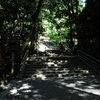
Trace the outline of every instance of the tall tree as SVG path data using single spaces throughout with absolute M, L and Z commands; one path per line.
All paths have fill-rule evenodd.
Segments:
M 9 51 L 11 54 L 11 50 L 13 49 L 18 51 L 16 52 L 15 52 L 17 56 L 14 58 L 17 58 L 17 60 L 16 59 L 12 59 L 18 61 L 19 59 L 16 57 L 21 55 L 20 54 L 18 50 L 21 50 L 21 48 L 24 52 L 28 44 L 31 39 L 32 36 L 36 36 L 34 35 L 37 34 L 33 31 L 35 31 L 37 19 L 39 15 L 41 4 L 42 6 L 42 0 L 13 0 L 0 0 L 0 19 L 3 19 L 1 20 L 0 21 L 0 40 L 1 40 L 0 42 L 3 42 L 4 40 L 5 43 L 0 43 L 0 47 L 2 51 Z M 23 45 L 22 46 L 20 49 L 16 46 L 14 47 L 10 47 L 10 45 L 6 46 L 5 47 L 6 42 L 7 39 L 7 44 L 9 40 L 13 40 L 11 39 L 18 40 L 16 39 L 21 40 L 22 40 Z M 5 44 L 3 46 L 3 48 L 1 48 L 1 44 Z M 5 48 L 7 50 L 4 50 L 4 46 Z M 12 54 L 13 58 L 15 57 Z M 12 70 L 15 70 L 13 67 Z M 32 38 L 36 39 L 34 37 Z M 9 67 L 11 67 L 10 65 Z

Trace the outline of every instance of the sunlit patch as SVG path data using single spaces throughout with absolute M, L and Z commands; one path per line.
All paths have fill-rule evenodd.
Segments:
M 77 85 L 73 83 L 69 84 L 65 85 L 68 87 L 75 87 Z
M 77 81 L 76 84 L 84 84 L 86 82 L 82 81 Z
M 27 57 L 26 61 L 30 60 L 29 59 L 29 57 Z
M 34 90 L 33 93 L 38 93 L 39 90 Z
M 60 80 L 58 81 L 59 84 L 66 86 L 66 87 L 73 88 L 74 89 L 82 92 L 91 93 L 91 94 L 99 95 L 100 96 L 100 90 L 98 88 L 96 88 L 96 86 L 98 87 L 98 85 L 96 85 L 94 86 L 94 85 L 88 85 L 88 84 L 87 85 L 85 81 L 77 81 L 76 82 L 72 80 L 70 83 L 67 83 L 63 80 L 60 81 Z M 86 94 L 79 94 L 79 96 L 86 96 Z M 66 78 L 68 82 L 68 78 Z M 74 78 L 75 79 L 75 78 Z M 73 82 L 72 81 L 73 81 Z M 85 84 L 85 85 L 84 85 Z
M 68 61 L 69 60 L 65 60 L 66 64 Z
M 91 86 L 85 86 L 86 88 L 93 89 L 95 87 Z
M 61 78 L 62 78 L 62 74 L 58 74 L 58 77 Z
M 27 89 L 31 87 L 32 86 L 30 86 L 27 84 L 22 84 L 24 85 L 17 90 L 20 90 Z
M 17 92 L 17 88 L 14 87 L 11 91 L 10 89 L 10 94 L 17 94 L 18 90 Z
M 44 50 L 49 50 L 49 49 L 45 44 L 41 43 L 40 42 L 38 50 L 42 52 L 46 51 Z
M 39 94 L 34 94 L 33 97 L 37 98 L 41 98 L 43 96 Z
M 84 73 L 89 73 L 89 70 L 83 70 Z
M 32 90 L 23 90 L 25 91 L 21 91 L 25 93 L 32 92 Z
M 48 64 L 47 62 L 48 66 L 54 65 L 54 62 L 48 62 Z
M 55 68 L 56 71 L 60 69 L 59 68 Z
M 85 93 L 81 93 L 83 94 L 77 94 L 82 97 L 87 97 L 89 95 Z
M 63 62 L 63 60 L 60 60 L 60 62 Z
M 40 78 L 41 80 L 45 80 L 46 78 L 47 77 L 43 74 L 37 74 L 39 73 L 36 74 L 31 76 L 31 78 Z
M 38 74 L 42 74 L 44 72 L 40 70 L 37 70 L 36 73 Z
M 54 64 L 54 66 L 59 66 L 56 64 Z

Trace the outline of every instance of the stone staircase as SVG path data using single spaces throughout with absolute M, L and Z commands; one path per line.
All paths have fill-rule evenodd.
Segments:
M 68 52 L 62 52 L 58 50 L 54 51 L 50 50 L 52 51 L 47 51 L 43 53 L 39 53 L 39 55 L 38 56 L 30 55 L 29 56 L 26 61 L 25 69 L 24 73 L 23 78 L 39 78 L 43 79 L 51 77 L 60 77 L 58 78 L 73 76 L 77 77 L 78 75 L 78 77 L 89 76 L 94 75 L 98 75 L 94 70 L 83 62 L 76 56 L 73 55 Z

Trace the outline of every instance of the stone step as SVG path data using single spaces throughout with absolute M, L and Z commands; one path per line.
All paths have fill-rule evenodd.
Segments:
M 39 69 L 43 70 L 41 69 L 45 70 L 49 70 L 47 69 L 52 70 L 74 70 L 72 71 L 77 70 L 93 70 L 91 68 L 85 67 L 86 68 L 82 67 L 84 68 L 75 67 L 71 68 L 73 67 L 68 67 L 62 66 L 64 67 L 58 66 L 32 66 L 30 67 L 26 67 L 25 71 L 26 70 L 33 70 L 36 69 L 34 70 Z
M 74 76 L 80 76 L 80 77 L 84 76 L 88 76 L 95 75 L 96 76 L 97 75 L 98 77 L 98 74 L 94 73 L 96 74 L 92 73 L 62 73 L 64 74 L 59 73 L 55 74 L 56 73 L 52 74 L 54 73 L 48 74 L 49 73 L 45 74 L 25 74 L 24 77 L 25 78 L 31 77 L 36 78 L 40 78 L 47 77 L 45 78 L 50 77 L 61 77 Z
M 80 76 L 80 77 L 92 75 L 97 75 L 97 74 L 92 68 L 88 66 L 83 62 L 76 56 L 70 55 L 72 54 L 64 55 L 65 54 L 60 52 L 62 51 L 49 51 L 48 53 L 53 56 L 32 56 L 31 54 L 26 60 L 26 64 L 25 71 L 23 77 L 26 78 L 31 77 L 36 78 L 51 77 L 64 77 L 69 76 L 67 77 L 72 76 Z M 57 55 L 56 54 L 57 52 L 61 54 L 59 55 Z M 52 55 L 54 54 L 57 56 L 54 56 Z M 45 53 L 47 53 L 46 51 Z
M 87 66 L 77 66 L 79 65 L 75 66 L 71 66 L 61 65 L 48 65 L 50 66 L 44 65 L 28 65 L 27 64 L 26 69 L 31 69 L 36 68 L 34 69 L 39 68 L 55 68 L 53 69 L 57 68 L 55 69 L 60 68 L 73 69 L 73 70 L 78 69 L 79 70 L 84 69 L 91 70 L 93 69 Z
M 63 53 L 65 55 L 71 55 L 71 53 L 70 52 L 66 50 L 67 51 L 55 50 L 47 50 L 43 52 L 39 51 L 38 50 L 39 55 L 48 55 L 50 53 L 54 54 L 52 53 L 56 54 L 60 54 Z
M 31 61 L 29 62 L 36 61 L 42 61 L 55 60 L 67 60 L 77 58 L 76 56 L 68 56 L 64 55 L 66 56 L 43 56 L 33 57 L 35 56 L 31 57 L 33 56 L 27 58 L 26 61 Z
M 59 63 L 60 64 L 55 64 L 51 63 L 53 64 L 47 63 L 49 64 L 43 63 L 32 63 L 34 64 L 30 63 L 32 64 L 27 64 L 25 65 L 29 67 L 30 66 L 65 66 L 65 64 L 61 64 Z
M 75 71 L 71 70 L 56 70 L 58 71 L 52 70 L 30 70 L 32 71 L 27 70 L 23 73 L 25 74 L 30 73 L 38 73 L 36 74 L 40 73 L 44 73 L 42 74 L 49 73 L 69 73 L 67 74 L 72 73 L 89 73 L 90 74 L 91 73 L 93 74 L 97 73 L 91 70 L 73 70 Z
M 78 64 L 82 65 L 86 65 L 81 61 L 79 59 L 79 62 L 75 62 L 74 60 L 76 59 L 71 59 L 71 63 L 70 60 L 54 60 L 48 59 L 50 60 L 42 61 L 27 61 L 26 64 L 29 65 L 38 65 L 36 64 L 40 65 L 44 64 L 42 65 L 47 64 L 47 65 L 50 64 L 48 65 L 52 64 L 65 65 L 71 66 L 72 65 L 78 65 L 76 64 L 80 65 Z
M 61 68 L 63 67 L 59 68 L 46 68 L 42 67 L 44 68 L 26 68 L 25 72 L 24 73 L 24 77 L 27 77 L 25 76 L 30 77 L 28 76 L 33 75 L 38 74 L 36 75 L 40 74 L 45 75 L 54 74 L 58 74 L 56 75 L 61 74 L 63 77 L 64 75 L 64 74 L 68 76 L 69 73 L 69 76 L 74 74 L 75 75 L 77 76 L 77 73 L 78 75 L 79 73 L 78 77 L 80 74 L 81 76 L 86 75 L 96 75 L 98 74 L 91 69 L 88 69 L 88 66 L 87 69 L 83 69 L 79 68 L 80 69 L 72 68 Z M 53 75 L 53 77 L 54 77 L 54 76 Z
M 64 62 L 63 60 L 57 61 L 59 60 L 55 61 L 54 60 L 52 61 L 31 61 L 24 63 L 27 65 L 56 65 L 54 64 L 58 65 L 62 65 L 73 66 L 73 65 L 76 66 L 76 65 L 81 66 L 85 66 L 87 65 L 80 63 L 76 63 L 75 65 L 75 62 L 70 63 L 70 62 L 66 60 Z

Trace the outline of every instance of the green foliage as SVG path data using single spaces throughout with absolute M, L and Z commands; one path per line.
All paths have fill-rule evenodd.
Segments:
M 59 1 L 57 0 L 55 2 L 51 1 L 49 1 L 49 8 L 46 6 L 48 5 L 47 1 L 45 2 L 41 11 L 40 16 L 41 16 L 42 28 L 44 29 L 43 33 L 51 39 L 51 41 L 62 42 L 60 41 L 64 40 L 68 33 L 66 32 L 68 32 L 66 27 L 65 24 L 66 26 L 66 21 L 68 18 L 66 15 L 65 11 L 67 10 L 67 6 L 65 6 L 62 0 Z M 61 34 L 62 32 L 63 36 L 58 35 Z
M 1 4 L 0 7 L 0 14 L 1 12 L 0 17 L 1 21 L 0 22 L 1 29 L 0 30 L 0 34 L 3 38 L 8 39 L 10 39 L 14 37 L 15 38 L 23 40 L 24 42 L 28 40 L 30 41 L 30 39 L 26 39 L 32 37 L 32 36 L 29 36 L 36 33 L 31 31 L 33 31 L 33 27 L 37 28 L 34 26 L 36 22 L 36 18 L 38 17 L 38 12 L 39 12 L 38 8 L 40 3 L 41 3 L 42 0 L 33 0 L 35 1 L 29 0 L 8 0 L 4 1 L 6 0 L 1 0 L 0 3 Z M 32 35 L 34 36 L 36 35 Z
M 82 7 L 78 5 L 80 5 L 79 0 L 75 0 L 74 2 L 68 2 L 65 0 L 57 0 L 53 1 L 47 0 L 44 1 L 40 0 L 9 0 L 5 1 L 1 0 L 1 7 L 0 5 L 1 11 L 1 19 L 3 19 L 0 24 L 1 24 L 2 28 L 0 34 L 3 32 L 3 37 L 7 38 L 5 39 L 10 39 L 13 37 L 17 37 L 17 38 L 27 42 L 31 40 L 36 40 L 38 36 L 37 34 L 42 34 L 42 33 L 49 37 L 51 38 L 49 39 L 59 42 L 66 39 L 75 35 L 69 35 L 71 34 L 75 31 L 76 27 L 76 21 L 78 14 L 82 11 Z

